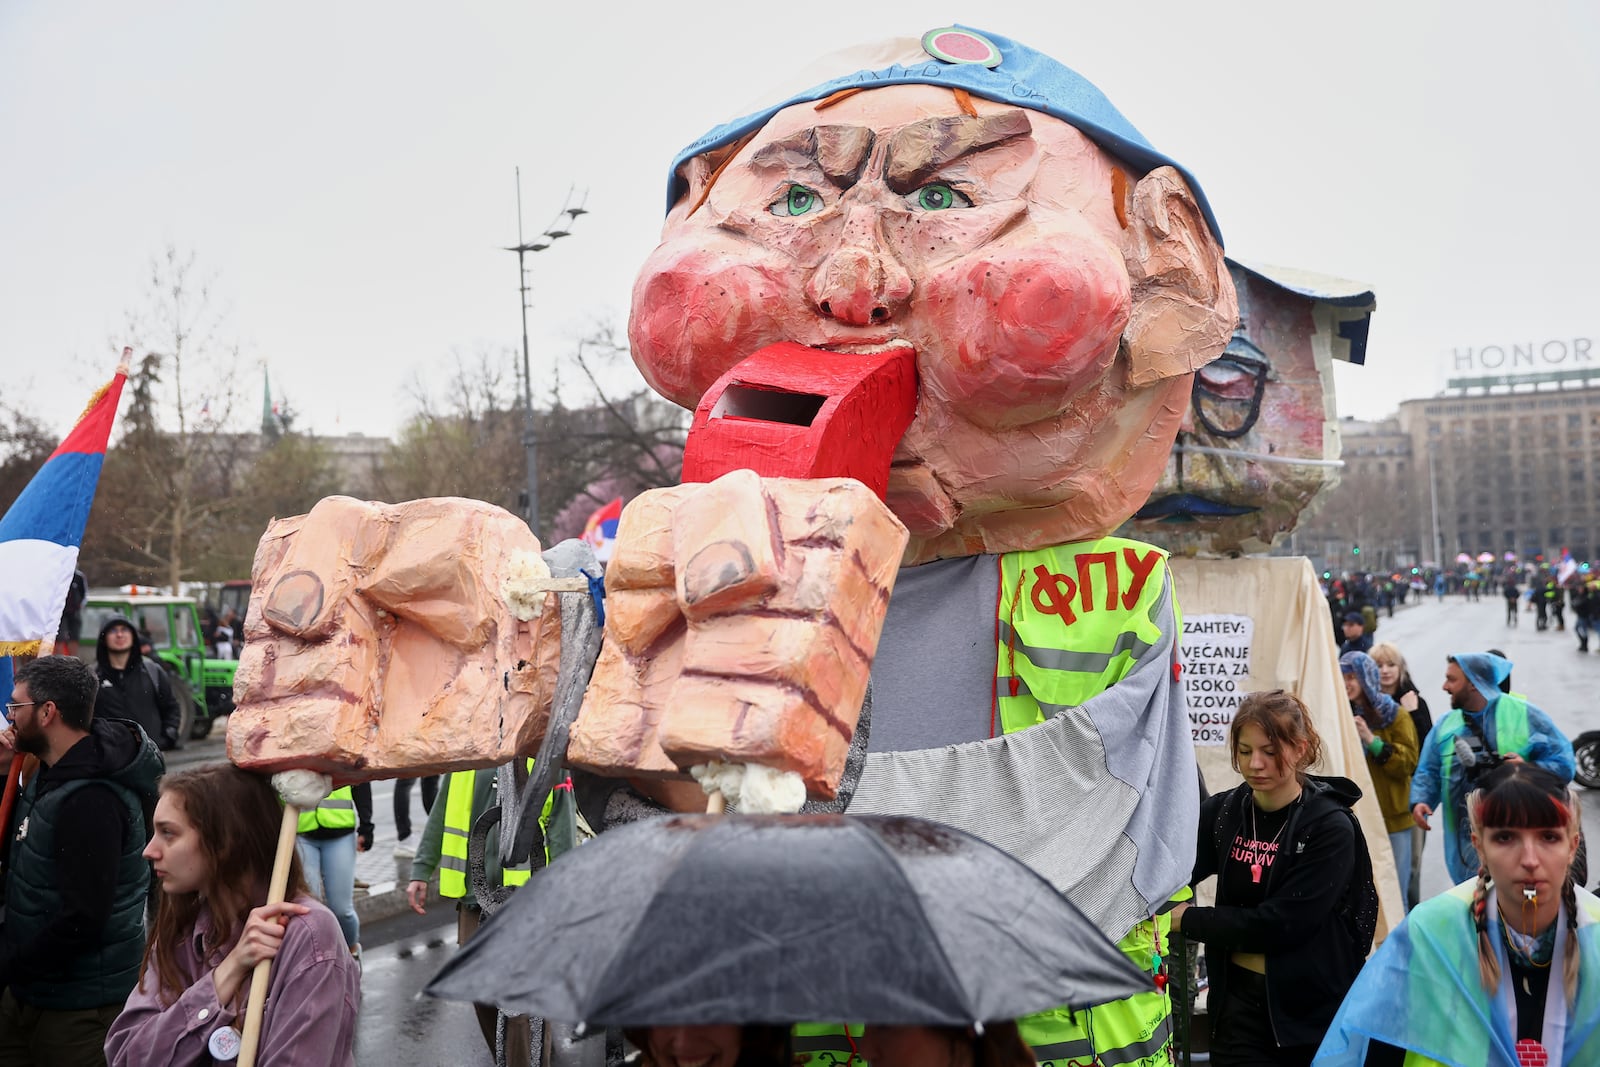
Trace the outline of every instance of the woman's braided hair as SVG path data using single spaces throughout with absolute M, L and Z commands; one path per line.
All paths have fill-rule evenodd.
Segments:
M 1487 828 L 1563 828 L 1576 837 L 1580 832 L 1580 802 L 1574 789 L 1537 765 L 1522 762 L 1503 764 L 1491 771 L 1466 799 L 1473 834 L 1482 842 Z M 1488 913 L 1493 882 L 1486 865 L 1481 863 L 1471 903 L 1471 913 L 1477 934 L 1480 977 L 1485 989 L 1492 994 L 1498 989 L 1500 978 L 1498 956 L 1489 933 Z M 1568 919 L 1564 951 L 1563 985 L 1569 1003 L 1576 995 L 1580 954 L 1577 941 L 1578 916 L 1574 875 L 1570 863 L 1563 875 L 1560 898 Z

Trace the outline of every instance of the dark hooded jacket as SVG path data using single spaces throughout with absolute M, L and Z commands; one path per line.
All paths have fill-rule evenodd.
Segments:
M 1234 951 L 1265 954 L 1267 997 L 1272 1030 L 1281 1047 L 1318 1044 L 1369 952 L 1376 924 L 1377 899 L 1369 853 L 1351 807 L 1362 794 L 1354 782 L 1338 777 L 1306 776 L 1302 796 L 1284 828 L 1284 844 L 1276 862 L 1265 871 L 1266 899 L 1256 907 L 1231 906 L 1221 877 L 1215 907 L 1189 907 L 1182 917 L 1182 934 L 1206 945 L 1210 1017 L 1214 1028 L 1227 997 L 1228 957 Z M 1193 883 L 1220 872 L 1252 800 L 1248 783 L 1211 797 L 1202 804 Z
M 20 1002 L 49 1010 L 71 1011 L 122 1003 L 137 981 L 145 940 L 143 919 L 150 878 L 149 864 L 142 856 L 163 762 L 152 741 L 131 722 L 95 717 L 87 734 L 50 767 L 42 767 L 21 791 L 7 831 L 5 921 L 0 930 L 0 981 Z
M 140 650 L 137 630 L 126 666 L 120 670 L 111 666 L 106 639 L 107 632 L 114 626 L 132 626 L 126 619 L 114 615 L 101 628 L 96 646 L 97 672 L 100 683 L 94 709 L 96 717 L 125 719 L 137 723 L 162 751 L 177 748 L 182 724 L 181 709 L 166 673 L 159 665 L 145 660 Z

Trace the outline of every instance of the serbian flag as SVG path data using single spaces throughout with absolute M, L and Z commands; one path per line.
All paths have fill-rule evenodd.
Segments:
M 595 511 L 588 520 L 582 535 L 583 539 L 593 546 L 597 560 L 603 563 L 608 562 L 611 557 L 623 504 L 623 499 L 619 496 Z
M 131 348 L 123 348 L 122 360 L 112 380 L 95 393 L 74 427 L 0 519 L 0 657 L 48 654 L 54 645 L 69 588 L 127 372 Z M 0 674 L 9 674 L 9 662 L 0 666 Z
M 1556 574 L 1557 582 L 1563 584 L 1577 572 L 1578 566 L 1567 547 L 1563 547 Z

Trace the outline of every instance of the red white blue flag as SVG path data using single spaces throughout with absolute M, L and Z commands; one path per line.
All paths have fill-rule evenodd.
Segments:
M 584 540 L 593 546 L 597 560 L 603 563 L 608 562 L 611 557 L 623 504 L 623 499 L 619 496 L 595 511 L 588 520 L 582 535 Z
M 1578 565 L 1567 547 L 1563 547 L 1556 574 L 1557 582 L 1564 584 L 1578 571 Z
M 47 654 L 52 650 L 77 562 L 80 547 L 126 376 L 131 349 L 124 348 L 122 362 L 112 380 L 97 391 L 71 431 L 0 519 L 0 656 Z M 9 674 L 9 664 L 2 665 L 0 673 Z

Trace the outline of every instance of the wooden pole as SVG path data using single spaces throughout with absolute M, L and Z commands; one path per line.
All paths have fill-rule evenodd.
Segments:
M 25 757 L 23 753 L 14 751 L 3 794 L 0 798 L 0 835 L 8 832 L 9 822 L 20 787 L 20 783 Z
M 263 959 L 253 968 L 245 1020 L 237 1063 L 239 1067 L 254 1067 L 259 1044 L 264 1004 L 269 986 L 271 959 Z M 297 805 L 285 802 L 277 849 L 266 903 L 270 905 L 284 902 L 288 877 L 297 839 L 300 810 Z

